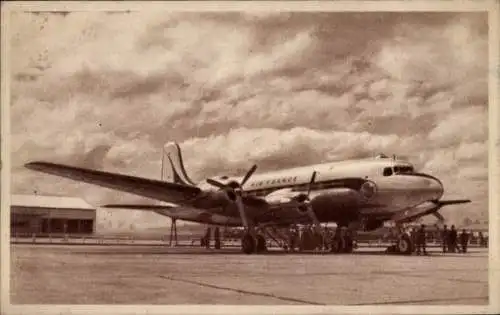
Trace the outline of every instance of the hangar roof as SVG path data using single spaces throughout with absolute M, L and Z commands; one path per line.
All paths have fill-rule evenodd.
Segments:
M 95 210 L 95 208 L 90 205 L 82 199 L 73 197 L 59 196 L 28 195 L 20 195 L 13 194 L 11 197 L 11 206 L 23 207 L 44 208 L 74 209 L 80 209 Z

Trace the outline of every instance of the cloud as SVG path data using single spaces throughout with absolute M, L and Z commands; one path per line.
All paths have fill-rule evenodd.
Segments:
M 488 119 L 487 109 L 482 107 L 472 107 L 453 111 L 432 130 L 429 135 L 429 140 L 439 144 L 441 146 L 457 145 L 463 142 L 474 142 L 486 139 L 488 134 L 487 117 Z M 477 122 L 484 122 L 478 124 Z
M 408 157 L 422 170 L 440 175 L 452 197 L 482 198 L 487 192 L 485 173 L 487 165 L 487 15 L 480 13 L 280 13 L 276 14 L 139 12 L 109 15 L 104 12 L 82 12 L 65 15 L 17 13 L 12 17 L 12 123 L 13 191 L 84 196 L 95 204 L 138 200 L 132 196 L 25 171 L 22 166 L 26 161 L 39 159 L 101 166 L 107 170 L 159 179 L 162 145 L 168 141 L 178 141 L 183 149 L 189 174 L 198 179 L 220 173 L 242 173 L 254 162 L 262 170 L 334 160 L 372 156 L 380 152 Z M 488 213 L 480 202 L 469 215 L 483 216 Z M 157 216 L 139 213 L 135 219 L 153 222 Z

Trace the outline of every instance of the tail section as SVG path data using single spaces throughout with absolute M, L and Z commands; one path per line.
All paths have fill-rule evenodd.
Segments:
M 196 184 L 189 178 L 187 174 L 184 166 L 180 146 L 175 142 L 169 142 L 164 145 L 162 156 L 162 171 L 161 178 L 162 180 L 179 184 L 188 185 L 192 186 Z

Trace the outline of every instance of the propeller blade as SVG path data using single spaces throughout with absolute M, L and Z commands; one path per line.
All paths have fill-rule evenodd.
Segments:
M 253 174 L 257 168 L 257 165 L 253 165 L 252 167 L 247 173 L 240 184 L 241 188 L 244 185 Z
M 314 171 L 313 173 L 308 187 L 307 195 L 308 197 L 311 191 L 312 187 L 312 186 L 315 180 L 316 174 L 318 172 Z
M 445 218 L 438 212 L 434 212 L 433 215 L 439 220 L 437 221 L 444 222 L 445 220 Z
M 315 231 L 319 234 L 321 234 L 321 227 L 320 223 L 315 214 L 312 209 L 311 211 L 310 209 L 309 215 L 311 218 L 312 219 Z
M 209 178 L 209 179 L 206 180 L 210 185 L 215 186 L 221 189 L 225 189 L 226 187 L 227 186 L 215 180 Z
M 237 194 L 239 195 L 236 195 L 236 203 L 240 216 L 242 220 L 243 225 L 245 228 L 249 228 L 249 223 L 247 219 L 245 210 L 241 195 Z

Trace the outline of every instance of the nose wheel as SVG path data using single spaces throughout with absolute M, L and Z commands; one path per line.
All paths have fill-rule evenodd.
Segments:
M 396 245 L 397 252 L 400 254 L 407 255 L 411 255 L 413 251 L 413 243 L 409 236 L 405 234 L 404 234 L 399 237 L 399 238 Z
M 414 252 L 415 247 L 414 243 L 412 239 L 408 234 L 403 232 L 403 228 L 400 226 L 396 226 L 395 230 L 397 234 L 396 240 L 395 244 L 388 247 L 386 251 L 388 253 L 404 255 L 410 255 Z

